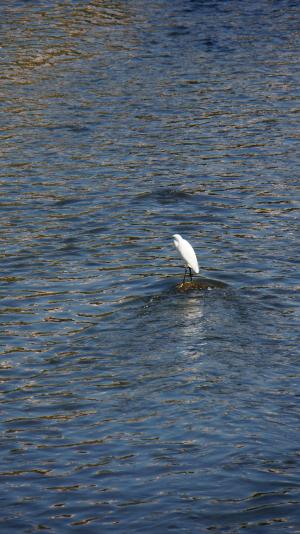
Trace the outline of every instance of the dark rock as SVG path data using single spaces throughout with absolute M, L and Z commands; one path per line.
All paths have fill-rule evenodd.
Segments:
M 193 290 L 198 290 L 198 291 L 216 288 L 223 288 L 227 287 L 227 284 L 217 280 L 202 278 L 196 278 L 191 281 L 187 281 L 176 284 L 176 289 L 180 292 L 185 292 Z

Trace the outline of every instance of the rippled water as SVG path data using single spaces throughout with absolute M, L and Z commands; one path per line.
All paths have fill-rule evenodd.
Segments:
M 1 2 L 2 39 L 1 204 L 1 322 L 2 344 L 1 371 L 1 532 L 159 532 L 300 532 L 299 365 L 299 53 L 299 2 L 290 1 L 110 1 L 12 1 Z M 175 289 L 184 272 L 170 237 L 177 231 L 191 241 L 197 252 L 202 275 L 226 282 L 227 288 L 180 294 Z

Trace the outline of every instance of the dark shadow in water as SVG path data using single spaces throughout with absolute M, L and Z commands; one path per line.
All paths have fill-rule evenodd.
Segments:
M 147 202 L 152 200 L 161 204 L 171 204 L 179 202 L 183 200 L 191 200 L 193 195 L 194 194 L 192 190 L 175 188 L 171 187 L 166 187 L 164 188 L 160 188 L 154 191 L 147 191 L 137 195 L 135 201 L 143 201 Z

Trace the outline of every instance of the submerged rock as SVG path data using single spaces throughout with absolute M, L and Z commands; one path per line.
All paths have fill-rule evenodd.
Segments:
M 211 279 L 203 278 L 196 278 L 191 281 L 192 280 L 190 280 L 176 284 L 176 289 L 180 292 L 186 292 L 192 290 L 198 290 L 198 291 L 216 288 L 224 288 L 228 285 L 220 281 Z

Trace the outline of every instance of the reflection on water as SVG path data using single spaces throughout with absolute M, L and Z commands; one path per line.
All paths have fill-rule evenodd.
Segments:
M 0 7 L 3 61 L 1 99 L 5 116 L 0 126 L 1 148 L 1 325 L 1 464 L 2 500 L 0 530 L 67 532 L 74 530 L 135 532 L 155 530 L 238 532 L 242 529 L 298 532 L 299 519 L 299 406 L 298 395 L 299 321 L 299 194 L 298 107 L 299 87 L 298 4 L 284 0 L 277 2 L 167 2 L 51 2 L 2 2 Z M 183 294 L 175 290 L 184 273 L 171 239 L 175 231 L 192 240 L 198 255 L 201 275 L 224 281 L 229 287 Z

